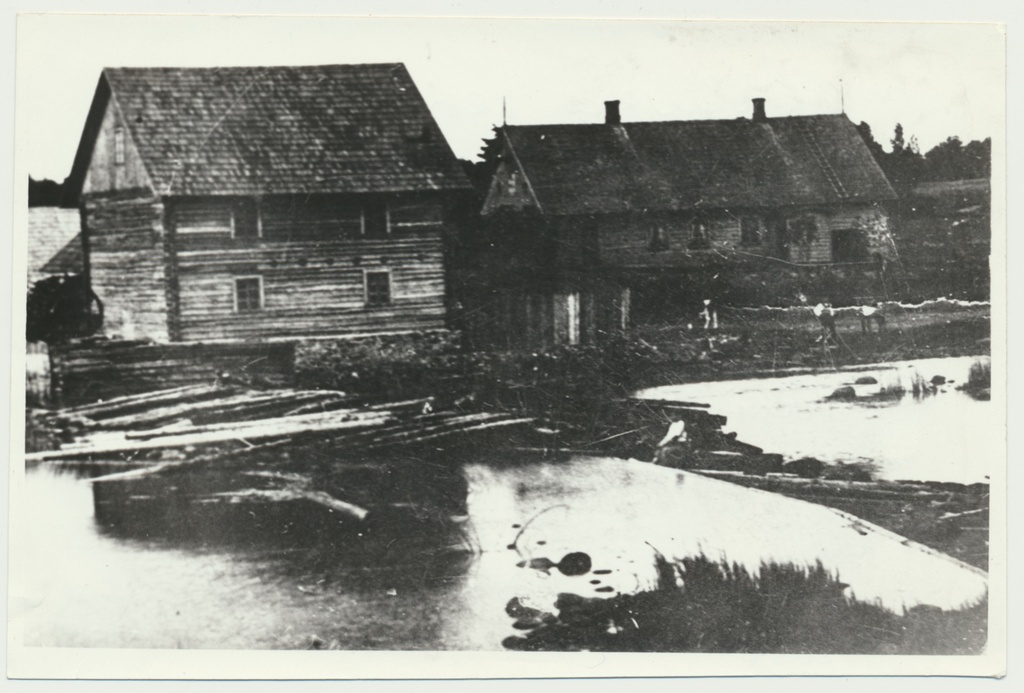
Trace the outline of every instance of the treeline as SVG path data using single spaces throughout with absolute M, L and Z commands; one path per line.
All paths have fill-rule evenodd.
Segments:
M 956 136 L 949 137 L 943 142 L 922 154 L 915 138 L 906 139 L 902 125 L 897 123 L 890 143 L 891 151 L 885 151 L 882 145 L 875 140 L 870 125 L 862 121 L 857 127 L 868 148 L 900 196 L 908 194 L 918 183 L 978 179 L 989 179 L 991 175 L 991 139 L 987 138 L 981 141 L 973 140 L 965 144 Z
M 36 180 L 29 176 L 28 203 L 29 207 L 52 206 L 64 206 L 65 202 L 64 195 L 65 187 L 64 183 L 58 183 L 50 179 Z

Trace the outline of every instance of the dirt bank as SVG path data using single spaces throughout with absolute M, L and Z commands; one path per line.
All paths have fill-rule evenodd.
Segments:
M 912 540 L 943 552 L 975 567 L 988 571 L 989 527 L 989 488 L 987 484 L 968 485 L 936 482 L 832 481 L 821 479 L 798 479 L 776 476 L 760 476 L 731 472 L 705 472 L 701 473 L 745 486 L 774 492 L 847 512 Z

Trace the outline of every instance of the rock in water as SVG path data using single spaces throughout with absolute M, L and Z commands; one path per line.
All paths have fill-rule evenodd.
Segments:
M 878 380 L 872 376 L 862 376 L 857 378 L 854 382 L 855 385 L 866 385 L 877 384 Z
M 834 390 L 832 394 L 828 396 L 827 400 L 846 401 L 850 401 L 856 399 L 856 390 L 851 386 L 844 386 Z
M 794 474 L 802 478 L 816 478 L 820 477 L 825 467 L 825 463 L 813 457 L 805 457 L 786 463 L 783 467 L 783 472 Z

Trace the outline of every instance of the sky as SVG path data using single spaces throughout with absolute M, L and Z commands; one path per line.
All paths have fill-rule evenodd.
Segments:
M 888 146 L 896 122 L 902 123 L 907 137 L 915 136 L 923 152 L 954 134 L 964 140 L 1002 137 L 1003 99 L 1003 34 L 993 25 L 982 24 L 600 20 L 304 17 L 246 17 L 110 15 L 22 15 L 17 21 L 16 147 L 32 177 L 61 180 L 68 174 L 99 74 L 104 66 L 288 65 L 404 61 L 457 156 L 474 159 L 493 125 L 502 123 L 504 104 L 509 124 L 601 122 L 605 100 L 619 99 L 624 121 L 708 119 L 750 117 L 752 97 L 766 97 L 768 116 L 842 112 L 871 125 L 877 140 Z

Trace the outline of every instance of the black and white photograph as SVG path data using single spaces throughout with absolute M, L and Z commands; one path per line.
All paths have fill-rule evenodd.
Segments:
M 1005 26 L 993 23 L 756 21 L 627 18 L 19 14 L 16 29 L 13 239 L 8 675 L 17 678 L 453 678 L 821 674 L 1002 675 L 1006 667 Z

